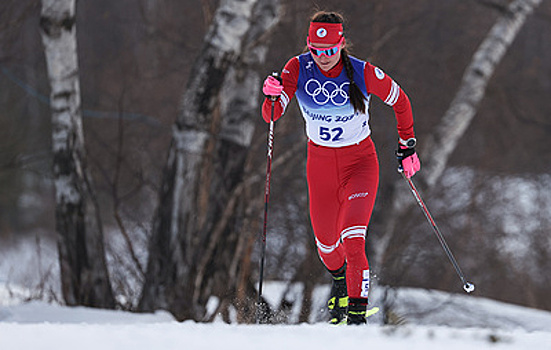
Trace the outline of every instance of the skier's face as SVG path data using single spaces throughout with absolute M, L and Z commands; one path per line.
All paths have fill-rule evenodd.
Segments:
M 339 61 L 341 57 L 341 52 L 344 45 L 344 40 L 336 45 L 332 44 L 313 43 L 308 42 L 308 46 L 312 54 L 314 60 L 320 69 L 324 71 L 328 71 L 334 67 Z

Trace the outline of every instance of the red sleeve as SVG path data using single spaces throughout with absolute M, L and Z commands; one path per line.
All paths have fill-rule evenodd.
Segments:
M 366 63 L 364 74 L 368 93 L 372 93 L 381 99 L 386 104 L 393 107 L 397 122 L 397 130 L 401 139 L 406 140 L 410 138 L 415 137 L 413 125 L 413 115 L 410 101 L 407 95 L 393 79 L 384 73 L 381 69 L 370 64 Z
M 299 74 L 299 61 L 298 57 L 294 57 L 288 61 L 283 70 L 281 76 L 284 88 L 281 97 L 275 102 L 274 109 L 274 121 L 278 120 L 284 113 L 290 101 L 296 92 Z M 272 101 L 270 99 L 266 98 L 263 103 L 262 112 L 263 119 L 268 123 L 270 120 Z

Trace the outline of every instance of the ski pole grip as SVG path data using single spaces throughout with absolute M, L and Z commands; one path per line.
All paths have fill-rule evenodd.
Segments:
M 278 72 L 277 71 L 273 71 L 271 74 L 271 76 L 275 78 L 281 83 L 282 83 L 282 80 Z M 278 97 L 279 96 L 270 96 L 270 100 L 272 101 L 276 101 Z

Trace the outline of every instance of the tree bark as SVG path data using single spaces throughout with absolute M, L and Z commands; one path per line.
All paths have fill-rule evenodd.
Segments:
M 268 31 L 277 21 L 279 1 L 269 0 L 259 0 L 253 11 L 253 21 L 246 37 L 243 53 L 231 68 L 225 80 L 224 87 L 221 93 L 221 116 L 219 137 L 214 158 L 214 175 L 210 183 L 205 185 L 205 190 L 210 191 L 207 221 L 200 226 L 209 243 L 209 249 L 202 254 L 195 278 L 195 286 L 193 302 L 202 304 L 211 295 L 229 298 L 229 306 L 235 301 L 238 285 L 237 276 L 249 267 L 237 263 L 243 260 L 247 243 L 255 233 L 242 219 L 248 205 L 245 193 L 234 196 L 235 190 L 242 187 L 245 168 L 254 130 L 255 121 L 259 118 L 259 95 L 258 88 L 261 84 L 261 78 L 255 68 L 263 62 L 266 54 L 268 41 L 265 36 Z M 241 305 L 247 301 L 238 300 Z
M 115 304 L 106 265 L 104 252 L 103 233 L 91 178 L 87 168 L 81 114 L 79 80 L 76 43 L 75 0 L 42 0 L 42 8 L 40 25 L 51 89 L 50 97 L 52 116 L 53 171 L 55 184 L 56 206 L 56 226 L 61 274 L 61 287 L 65 302 L 70 306 L 81 305 L 104 308 L 113 308 Z
M 183 99 L 182 110 L 174 127 L 173 138 L 162 186 L 158 211 L 154 221 L 146 280 L 140 304 L 141 310 L 168 309 L 179 319 L 203 319 L 208 298 L 212 294 L 224 297 L 231 291 L 234 281 L 229 281 L 229 270 L 241 238 L 236 229 L 239 224 L 233 215 L 237 201 L 231 194 L 242 180 L 246 157 L 254 129 L 254 119 L 259 105 L 257 88 L 261 84 L 257 74 L 251 72 L 251 65 L 263 59 L 265 52 L 255 52 L 253 44 L 265 30 L 255 31 L 252 26 L 256 23 L 265 27 L 272 23 L 264 14 L 261 19 L 259 9 L 276 6 L 278 1 L 223 1 L 216 12 L 200 56 L 196 62 L 188 87 Z M 274 17 L 275 11 L 271 10 L 267 13 Z
M 432 134 L 424 142 L 420 140 L 423 145 L 420 154 L 423 169 L 415 179 L 418 188 L 422 191 L 430 190 L 441 177 L 451 155 L 456 148 L 477 112 L 480 103 L 484 97 L 487 86 L 495 70 L 528 17 L 541 2 L 541 0 L 514 0 L 503 12 L 478 48 L 464 73 L 461 84 L 456 95 L 451 104 Z M 403 217 L 416 203 L 406 185 L 396 183 L 394 196 L 385 234 L 376 244 L 376 266 L 382 266 L 388 249 L 397 232 L 397 225 Z

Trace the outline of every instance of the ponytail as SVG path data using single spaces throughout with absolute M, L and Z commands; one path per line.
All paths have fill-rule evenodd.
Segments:
M 348 52 L 344 47 L 341 52 L 341 56 L 348 79 L 350 80 L 349 91 L 350 100 L 355 112 L 365 114 L 366 112 L 366 106 L 365 102 L 366 98 L 361 90 L 357 85 L 354 80 L 354 69 L 350 60 Z

